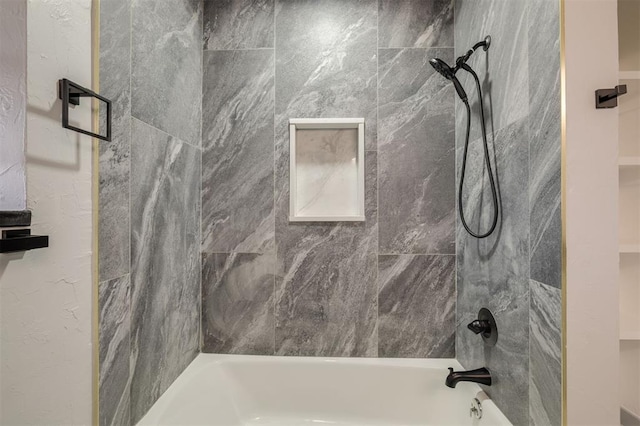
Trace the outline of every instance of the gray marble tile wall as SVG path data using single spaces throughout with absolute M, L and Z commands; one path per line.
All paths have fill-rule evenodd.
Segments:
M 501 218 L 496 232 L 486 239 L 476 240 L 468 236 L 459 223 L 457 230 L 457 323 L 456 346 L 458 359 L 468 368 L 487 366 L 493 373 L 496 382 L 487 391 L 514 424 L 561 425 L 561 321 L 560 136 L 560 89 L 559 2 L 551 0 L 457 0 L 455 7 L 455 53 L 460 55 L 487 35 L 492 35 L 492 45 L 488 52 L 478 51 L 469 63 L 478 72 L 484 92 L 491 156 L 496 169 L 496 178 L 500 193 Z M 469 96 L 475 112 L 463 204 L 472 228 L 486 230 L 492 211 L 488 182 L 481 152 L 477 96 Z M 466 325 L 482 306 L 493 310 L 500 332 L 496 347 L 486 347 L 478 337 L 466 330 Z M 466 117 L 462 102 L 456 102 L 456 129 L 457 163 L 460 168 Z M 475 85 L 469 75 L 462 74 L 462 84 L 471 92 Z
M 329 356 L 456 357 L 469 368 L 487 365 L 496 375 L 496 385 L 487 390 L 514 423 L 558 424 L 560 295 L 558 34 L 553 0 L 457 0 L 455 6 L 447 0 L 270 0 L 180 1 L 114 0 L 101 3 L 101 91 L 114 99 L 114 142 L 100 146 L 100 190 L 101 424 L 135 423 L 197 353 L 199 327 L 203 352 Z M 294 117 L 364 117 L 366 121 L 366 221 L 362 223 L 288 223 L 288 119 Z M 450 84 L 434 72 L 427 61 L 436 55 L 448 62 L 489 33 L 495 41 L 487 56 L 479 53 L 470 63 L 479 71 L 485 91 L 491 147 L 501 194 L 502 218 L 496 234 L 485 240 L 472 240 L 457 227 L 455 207 L 456 162 L 460 156 L 462 115 Z M 488 190 L 475 126 L 464 205 L 473 226 L 486 226 L 491 207 L 480 190 Z M 488 350 L 465 327 L 482 305 L 493 310 L 502 326 L 499 344 Z
M 558 425 L 562 424 L 561 351 L 561 332 L 562 328 L 561 319 L 561 290 L 555 287 L 539 283 L 531 279 L 530 290 L 530 321 L 529 325 L 530 349 L 530 382 L 529 386 L 530 392 L 529 405 L 531 425 Z
M 131 87 L 132 102 L 131 107 L 133 116 L 194 146 L 200 146 L 201 134 L 201 110 L 202 52 L 200 48 L 200 42 L 202 35 L 202 0 L 159 1 L 155 0 L 132 0 Z
M 276 263 L 276 353 L 282 355 L 337 356 L 373 356 L 377 355 L 376 326 L 376 239 L 378 222 L 376 200 L 376 147 L 377 5 L 374 0 L 344 2 L 276 1 L 276 162 L 275 199 L 277 256 Z M 307 223 L 289 224 L 288 219 L 289 189 L 289 136 L 287 120 L 293 117 L 337 117 L 365 117 L 365 211 L 366 221 L 358 223 Z M 312 23 L 303 17 L 314 16 Z
M 203 295 L 202 338 L 204 347 L 213 352 L 259 355 L 274 354 L 274 275 L 273 270 L 274 254 L 224 254 L 204 254 L 202 281 L 207 284 L 202 287 Z
M 200 219 L 199 202 L 201 151 L 133 117 L 132 122 L 132 200 L 131 247 L 132 259 L 131 288 L 131 415 L 134 422 L 140 419 L 199 352 L 199 325 L 200 283 L 198 279 L 200 267 L 200 237 L 198 230 Z
M 130 25 L 131 15 L 130 0 L 111 0 L 100 3 L 100 13 L 103 18 L 108 17 L 109 25 L 100 25 L 100 94 L 112 100 L 112 142 L 100 144 L 99 197 L 99 272 L 100 282 L 120 277 L 130 272 L 130 237 L 129 233 L 130 215 L 130 194 L 129 190 L 130 168 L 130 131 L 131 101 L 130 52 L 131 36 Z
M 561 354 L 562 306 L 561 295 L 562 277 L 561 182 L 561 124 L 560 51 L 559 29 L 560 25 L 560 3 L 553 0 L 535 0 L 529 2 L 529 20 L 528 53 L 530 110 L 529 114 L 530 138 L 530 186 L 529 190 L 530 206 L 530 370 L 530 423 L 537 425 L 560 425 L 562 421 L 562 358 Z
M 203 290 L 203 352 L 330 356 L 454 357 L 455 306 L 454 123 L 452 86 L 436 76 L 427 61 L 433 56 L 453 57 L 453 3 L 446 0 L 345 0 L 204 1 L 203 159 Z M 365 223 L 289 223 L 289 147 L 288 118 L 365 117 Z
M 427 61 L 437 56 L 450 63 L 453 58 L 453 48 L 407 49 L 393 49 L 380 49 L 379 56 L 379 168 L 379 208 L 380 222 L 379 243 L 381 254 L 437 254 L 450 255 L 455 253 L 455 152 L 453 90 L 451 84 L 437 73 Z
M 130 370 L 129 366 L 130 356 L 130 279 L 128 275 L 99 283 L 100 328 L 99 339 L 99 421 L 100 425 L 125 425 L 130 424 Z
M 100 3 L 100 13 L 103 24 L 108 19 L 109 25 L 100 25 L 100 93 L 112 100 L 112 142 L 100 142 L 99 173 L 99 232 L 98 236 L 99 274 L 99 419 L 100 425 L 130 425 L 130 321 L 131 317 L 130 306 L 130 143 L 131 104 L 130 81 L 131 8 L 129 0 L 113 0 Z
M 201 260 L 200 253 L 201 160 L 202 2 L 198 0 L 157 1 L 141 0 L 110 0 L 100 2 L 100 92 L 113 100 L 113 141 L 100 143 L 99 304 L 100 384 L 99 389 L 100 425 L 125 425 L 136 423 L 195 356 L 199 350 Z
M 380 255 L 378 263 L 379 289 L 378 302 L 379 329 L 378 334 L 379 357 L 398 357 L 451 358 L 455 357 L 455 336 L 451 331 L 455 326 L 455 289 L 453 285 L 445 285 L 454 282 L 455 268 L 455 255 Z M 448 330 L 443 333 L 434 333 L 433 329 Z
M 561 289 L 561 183 L 560 178 L 561 146 L 561 128 L 559 124 L 561 119 L 560 58 L 560 40 L 557 36 L 560 26 L 559 2 L 552 0 L 534 0 L 529 2 L 529 63 L 530 131 L 530 193 L 531 211 L 530 215 L 531 229 L 531 278 L 541 283 Z
M 274 123 L 274 57 L 272 48 L 241 50 L 204 51 L 203 115 L 203 191 L 202 195 L 203 213 L 203 251 L 212 253 L 233 252 L 258 253 L 274 253 L 273 183 L 274 177 L 273 143 Z
M 468 369 L 488 367 L 496 382 L 486 391 L 514 424 L 526 424 L 528 415 L 528 373 L 529 263 L 528 176 L 526 172 L 528 168 L 527 122 L 525 117 L 494 133 L 493 143 L 495 158 L 494 165 L 498 172 L 502 213 L 498 227 L 492 235 L 484 239 L 477 239 L 467 234 L 462 225 L 458 225 L 457 284 L 457 331 L 456 336 L 457 358 Z M 465 206 L 467 222 L 474 229 L 487 229 L 492 207 L 491 201 L 481 195 L 488 193 L 487 178 L 483 175 L 482 146 L 476 141 L 470 149 L 467 169 Z M 484 306 L 494 313 L 499 331 L 499 340 L 495 347 L 486 347 L 482 339 L 467 329 L 467 324 L 477 318 L 478 310 Z

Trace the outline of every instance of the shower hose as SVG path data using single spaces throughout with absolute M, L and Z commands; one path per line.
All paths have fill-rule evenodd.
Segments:
M 463 64 L 462 68 L 473 76 L 475 81 L 480 104 L 481 125 L 484 153 L 485 164 L 488 171 L 488 175 L 491 191 L 493 206 L 493 216 L 492 223 L 488 231 L 484 233 L 476 233 L 470 229 L 465 218 L 462 197 L 465 176 L 471 124 L 471 109 L 468 100 L 464 100 L 467 113 L 467 123 L 462 165 L 458 191 L 458 206 L 461 222 L 466 231 L 472 236 L 476 238 L 485 238 L 492 234 L 497 225 L 498 219 L 498 200 L 496 186 L 494 181 L 493 172 L 490 159 L 486 131 L 482 92 L 478 76 L 469 65 Z

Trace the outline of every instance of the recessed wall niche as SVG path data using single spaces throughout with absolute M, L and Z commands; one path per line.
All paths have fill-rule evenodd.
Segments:
M 364 118 L 345 118 L 313 119 L 289 119 L 290 132 L 290 222 L 315 221 L 330 222 L 341 221 L 364 221 Z

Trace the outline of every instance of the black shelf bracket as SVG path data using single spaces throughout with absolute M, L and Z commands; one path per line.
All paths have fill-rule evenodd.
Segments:
M 49 237 L 45 236 L 31 235 L 30 229 L 19 229 L 15 230 L 2 230 L 2 237 L 0 240 L 0 253 L 5 253 L 18 252 L 47 247 L 49 246 Z
M 596 109 L 608 108 L 614 108 L 618 106 L 617 97 L 627 93 L 627 85 L 618 85 L 611 89 L 599 89 L 595 91 Z
M 71 81 L 67 79 L 61 79 L 59 82 L 59 97 L 62 101 L 62 127 L 106 141 L 111 141 L 111 118 L 112 114 L 111 107 L 111 101 L 104 97 Z M 86 130 L 79 128 L 69 124 L 69 111 L 70 105 L 80 105 L 80 97 L 91 97 L 99 100 L 106 104 L 106 135 L 102 135 Z

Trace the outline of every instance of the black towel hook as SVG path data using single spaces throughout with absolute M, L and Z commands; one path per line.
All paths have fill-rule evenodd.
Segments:
M 596 101 L 596 109 L 607 108 L 613 108 L 618 106 L 617 101 L 617 97 L 627 93 L 627 85 L 616 85 L 614 89 L 599 89 L 595 91 Z

